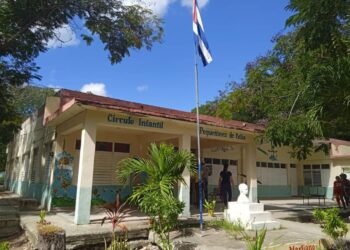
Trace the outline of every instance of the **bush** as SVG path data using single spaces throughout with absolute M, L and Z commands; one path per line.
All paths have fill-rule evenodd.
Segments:
M 160 237 L 162 248 L 165 250 L 172 249 L 170 242 L 169 235 L 170 231 L 174 229 L 177 225 L 178 216 L 182 213 L 185 204 L 181 202 L 174 196 L 173 189 L 179 182 L 186 183 L 182 176 L 183 171 L 186 169 L 191 173 L 195 173 L 195 159 L 193 154 L 185 150 L 176 151 L 173 146 L 164 144 L 157 145 L 152 143 L 149 149 L 149 157 L 146 159 L 142 159 L 129 158 L 124 160 L 119 163 L 119 168 L 117 171 L 118 178 L 125 183 L 130 176 L 138 177 L 147 174 L 146 182 L 135 187 L 129 201 L 137 205 L 145 213 L 151 218 L 151 227 Z
M 232 235 L 237 239 L 238 239 L 238 236 L 242 236 L 241 232 L 245 230 L 242 224 L 240 223 L 232 223 L 222 219 L 223 220 L 216 220 L 208 222 L 207 225 L 214 228 L 219 229 L 221 229 Z
M 9 250 L 10 248 L 10 243 L 8 242 L 0 242 L 0 250 Z
M 266 236 L 267 230 L 268 229 L 264 228 L 259 231 L 256 230 L 255 233 L 255 237 L 252 237 L 248 235 L 245 231 L 242 231 L 241 233 L 245 242 L 246 242 L 248 249 L 249 250 L 261 250 Z
M 129 250 L 131 249 L 128 243 L 127 239 L 127 235 L 124 236 L 126 237 L 119 237 L 117 236 L 112 238 L 112 239 L 111 243 L 109 247 L 107 247 L 107 243 L 105 240 L 105 250 Z
M 74 199 L 67 197 L 56 197 L 52 199 L 52 206 L 57 207 L 74 207 L 75 205 L 75 199 Z
M 214 215 L 216 203 L 216 201 L 214 200 L 211 201 L 205 200 L 204 204 L 204 208 L 206 208 L 208 213 L 208 216 L 213 217 Z
M 339 209 L 337 208 L 330 208 L 328 209 L 314 209 L 313 212 L 313 216 L 316 221 L 320 222 L 324 233 L 325 233 L 330 237 L 333 242 L 334 245 L 337 246 L 342 243 L 348 231 L 347 225 L 340 216 L 339 213 Z

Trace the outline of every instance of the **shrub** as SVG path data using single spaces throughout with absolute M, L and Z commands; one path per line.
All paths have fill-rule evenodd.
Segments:
M 339 246 L 343 244 L 343 240 L 345 237 L 348 231 L 347 225 L 340 216 L 339 213 L 339 209 L 337 208 L 331 208 L 327 209 L 314 209 L 313 212 L 313 216 L 316 221 L 320 222 L 324 233 L 328 235 L 331 239 L 332 240 L 334 245 L 338 248 Z
M 46 211 L 44 210 L 40 210 L 39 215 L 40 220 L 39 221 L 40 224 L 45 224 L 46 222 L 45 218 L 46 216 Z
M 266 236 L 267 230 L 268 229 L 264 228 L 259 231 L 256 230 L 255 233 L 255 237 L 252 237 L 247 234 L 244 230 L 242 231 L 241 232 L 242 235 L 244 240 L 246 243 L 249 250 L 261 250 Z
M 129 250 L 131 249 L 128 243 L 127 239 L 127 235 L 123 236 L 125 237 L 121 237 L 117 236 L 113 237 L 111 243 L 109 247 L 107 247 L 107 244 L 105 240 L 105 249 L 108 250 Z
M 151 228 L 159 235 L 162 247 L 165 250 L 172 249 L 170 242 L 169 235 L 170 231 L 176 228 L 178 216 L 183 211 L 184 203 L 180 202 L 174 195 L 173 191 L 178 182 L 186 183 L 182 176 L 183 171 L 186 169 L 191 173 L 195 173 L 195 163 L 194 156 L 191 152 L 184 150 L 176 151 L 173 146 L 164 144 L 157 145 L 152 143 L 149 149 L 149 159 L 141 159 L 129 158 L 120 162 L 117 174 L 118 179 L 125 183 L 130 176 L 134 176 L 134 179 L 146 174 L 147 176 L 145 183 L 135 187 L 132 194 L 128 200 L 136 205 L 151 218 Z
M 125 209 L 124 207 L 126 203 L 121 203 L 119 193 L 117 192 L 116 196 L 115 201 L 112 207 L 108 206 L 104 206 L 106 216 L 102 219 L 101 226 L 103 225 L 106 220 L 110 220 L 112 224 L 112 232 L 111 243 L 109 247 L 107 247 L 107 244 L 105 240 L 105 249 L 116 250 L 129 250 L 130 248 L 128 244 L 127 237 L 127 227 L 121 222 L 124 220 L 126 213 L 130 209 Z M 124 237 L 120 237 L 116 235 L 115 231 L 118 226 L 124 233 Z
M 207 208 L 208 216 L 213 217 L 214 215 L 215 208 L 216 204 L 216 201 L 214 200 L 210 201 L 206 200 L 205 199 L 204 206 L 206 210 Z
M 221 229 L 232 235 L 233 235 L 237 240 L 238 236 L 242 236 L 242 234 L 241 232 L 245 230 L 243 226 L 240 222 L 236 223 L 229 222 L 225 220 L 221 219 L 222 220 L 216 220 L 208 222 L 207 225 L 214 228 L 219 229 Z
M 0 250 L 9 250 L 10 248 L 10 243 L 8 242 L 0 242 Z

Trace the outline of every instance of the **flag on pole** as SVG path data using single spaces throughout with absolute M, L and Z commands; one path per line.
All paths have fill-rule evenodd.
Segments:
M 205 37 L 203 24 L 201 18 L 197 2 L 197 0 L 193 0 L 193 29 L 195 37 L 195 43 L 204 66 L 205 66 L 212 62 L 212 58 L 208 43 L 207 42 Z

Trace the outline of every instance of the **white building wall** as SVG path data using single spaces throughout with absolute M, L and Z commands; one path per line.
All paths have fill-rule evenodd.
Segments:
M 42 173 L 42 169 L 49 154 L 50 153 L 43 154 L 42 150 L 45 144 L 53 140 L 54 138 L 54 130 L 51 128 L 43 128 L 43 117 L 40 113 L 39 117 L 37 112 L 28 118 L 22 123 L 21 128 L 15 136 L 12 142 L 8 146 L 8 162 L 6 170 L 6 186 L 8 189 L 17 193 L 24 197 L 33 198 L 40 200 L 44 183 L 47 178 Z M 35 148 L 38 154 L 34 157 Z

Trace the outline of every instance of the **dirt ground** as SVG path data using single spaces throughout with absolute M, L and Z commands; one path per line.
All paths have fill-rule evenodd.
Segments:
M 24 232 L 25 231 L 22 231 L 16 235 L 6 238 L 2 238 L 1 237 L 0 242 L 9 242 L 10 244 L 10 249 L 17 250 L 28 250 L 32 249 L 30 244 Z

